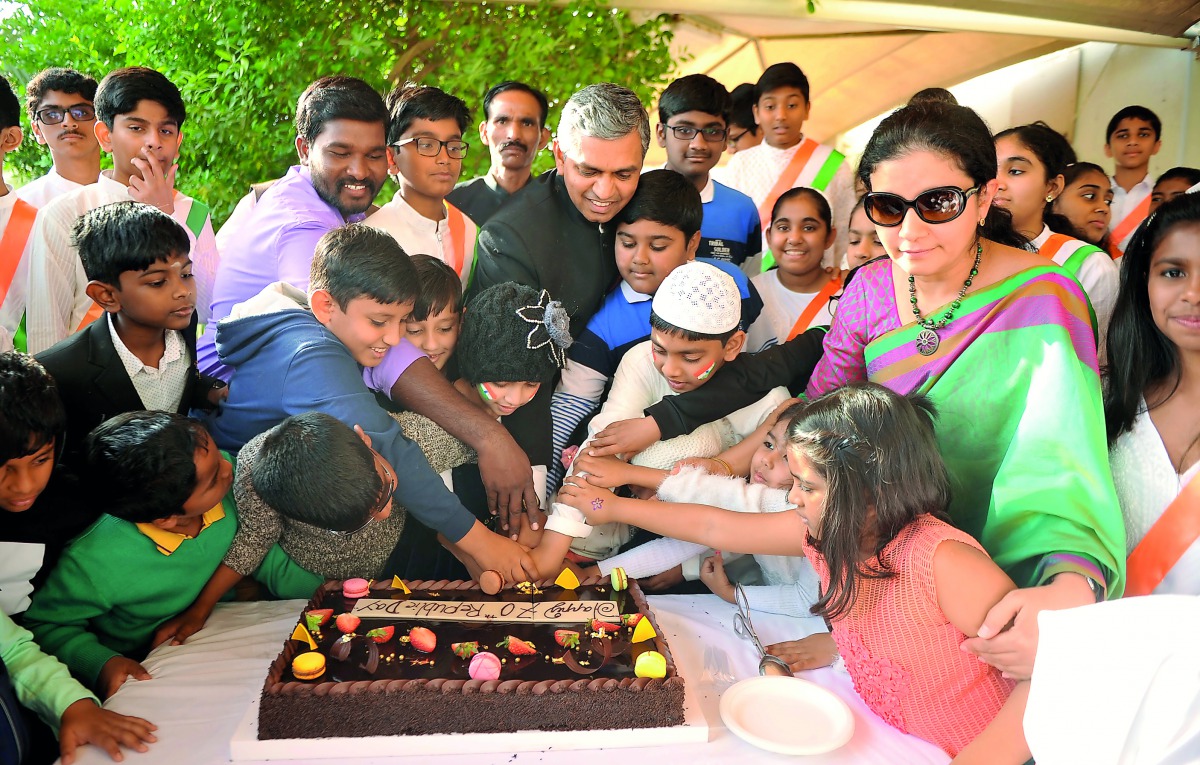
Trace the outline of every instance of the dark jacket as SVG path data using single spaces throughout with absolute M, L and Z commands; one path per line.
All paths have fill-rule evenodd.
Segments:
M 145 408 L 113 344 L 107 318 L 103 316 L 83 329 L 35 356 L 55 380 L 67 414 L 67 430 L 62 451 L 64 465 L 76 470 L 82 467 L 84 441 L 88 433 L 102 422 L 118 414 Z M 196 364 L 196 314 L 191 324 L 182 334 L 191 368 L 187 377 L 178 411 L 185 414 L 192 409 L 211 408 L 207 396 L 212 387 L 223 384 L 198 372 Z

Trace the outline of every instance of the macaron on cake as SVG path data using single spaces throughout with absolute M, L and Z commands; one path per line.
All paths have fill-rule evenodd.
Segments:
M 299 680 L 314 680 L 325 674 L 326 660 L 324 654 L 314 651 L 297 654 L 292 663 L 292 673 Z
M 347 598 L 354 599 L 365 597 L 369 592 L 369 582 L 365 579 L 357 578 L 346 579 L 343 583 L 343 596 Z
M 503 662 L 492 652 L 481 652 L 476 654 L 471 658 L 468 671 L 471 679 L 476 680 L 495 680 L 499 678 Z

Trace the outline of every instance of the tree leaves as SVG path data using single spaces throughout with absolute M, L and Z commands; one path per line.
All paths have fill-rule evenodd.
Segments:
M 188 110 L 178 187 L 212 206 L 216 223 L 223 221 L 250 184 L 281 176 L 295 160 L 293 119 L 296 98 L 312 80 L 327 74 L 359 76 L 384 92 L 408 79 L 434 85 L 465 99 L 476 119 L 482 119 L 482 97 L 490 86 L 507 79 L 521 80 L 543 90 L 551 101 L 550 127 L 554 129 L 561 106 L 574 91 L 591 82 L 610 81 L 629 87 L 649 105 L 673 68 L 669 47 L 672 36 L 667 17 L 644 18 L 604 6 L 599 0 L 573 0 L 565 5 L 432 2 L 417 0 L 258 0 L 180 3 L 176 0 L 38 0 L 0 22 L 5 55 L 0 67 L 16 89 L 46 66 L 70 66 L 98 77 L 118 66 L 143 65 L 159 69 L 181 88 Z M 30 137 L 4 168 L 28 180 L 50 167 L 49 154 Z M 489 155 L 478 146 L 464 160 L 464 179 L 485 172 Z M 535 163 L 535 172 L 553 165 L 547 151 Z M 384 202 L 394 191 L 389 184 L 378 201 Z M 472 128 L 466 140 L 479 144 Z M 93 30 L 81 39 L 79 29 Z

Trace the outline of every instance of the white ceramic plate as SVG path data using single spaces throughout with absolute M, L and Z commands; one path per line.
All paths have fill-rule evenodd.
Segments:
M 760 676 L 738 682 L 725 691 L 721 698 L 719 707 L 722 720 L 731 731 L 748 743 L 768 751 L 792 755 L 813 755 L 832 751 L 846 744 L 853 734 L 854 720 L 851 710 L 839 697 L 818 685 L 804 679 L 774 676 Z

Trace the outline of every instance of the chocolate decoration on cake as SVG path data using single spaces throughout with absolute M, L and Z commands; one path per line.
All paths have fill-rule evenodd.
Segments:
M 354 636 L 351 650 L 342 655 L 336 630 L 326 632 L 317 649 L 331 658 L 325 675 L 315 681 L 299 682 L 291 673 L 291 658 L 309 647 L 289 640 L 269 670 L 262 692 L 259 720 L 259 739 L 373 736 L 525 730 L 572 730 L 669 726 L 683 723 L 683 680 L 678 675 L 663 635 L 633 647 L 624 617 L 640 613 L 655 621 L 636 582 L 625 592 L 613 593 L 606 576 L 585 579 L 577 591 L 567 591 L 546 581 L 488 596 L 470 581 L 407 582 L 411 595 L 395 590 L 386 583 L 374 585 L 364 599 L 450 603 L 513 603 L 510 614 L 530 611 L 527 604 L 616 602 L 622 630 L 615 636 L 594 637 L 588 616 L 575 625 L 562 622 L 454 621 L 441 609 L 439 619 L 364 616 L 360 629 L 394 627 L 394 636 L 382 644 Z M 468 660 L 455 656 L 452 645 L 477 641 L 479 651 L 496 651 L 497 643 L 508 635 L 536 646 L 537 654 L 516 656 L 499 649 L 505 660 L 497 680 L 470 680 Z M 343 598 L 341 581 L 322 585 L 305 611 L 330 607 L 338 614 L 353 611 L 357 601 Z M 662 654 L 668 667 L 663 678 L 638 678 L 634 671 L 635 656 L 650 648 Z M 437 647 L 429 654 L 419 654 L 403 641 L 413 627 L 428 627 L 437 631 Z M 555 640 L 555 631 L 566 628 L 580 633 L 579 647 L 563 649 Z M 563 616 L 561 609 L 540 606 L 533 609 L 540 617 Z

